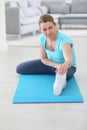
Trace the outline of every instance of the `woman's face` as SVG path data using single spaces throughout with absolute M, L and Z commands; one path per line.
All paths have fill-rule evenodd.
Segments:
M 56 29 L 55 24 L 54 26 L 53 22 L 45 22 L 44 24 L 44 22 L 40 24 L 40 29 L 41 31 L 47 38 L 52 39 L 54 37 Z

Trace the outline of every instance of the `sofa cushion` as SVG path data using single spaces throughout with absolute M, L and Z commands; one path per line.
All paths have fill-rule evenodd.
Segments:
M 32 6 L 37 7 L 41 5 L 41 0 L 36 0 L 38 1 L 34 0 L 27 0 L 29 1 L 29 5 Z
M 41 15 L 42 14 L 41 10 L 37 7 L 34 7 L 32 6 L 28 8 L 24 8 L 22 9 L 25 15 L 25 17 L 30 17 L 38 15 Z
M 48 13 L 48 8 L 45 6 L 38 6 L 38 9 L 40 9 L 43 15 L 44 14 Z
M 58 9 L 58 5 L 65 5 L 66 3 L 66 1 L 64 0 L 41 0 L 41 5 L 45 5 L 48 9 L 49 14 L 51 9 L 51 12 L 54 12 L 52 11 L 56 12 L 54 9 L 58 10 L 56 9 Z
M 21 18 L 20 20 L 21 24 L 22 25 L 26 25 L 34 23 L 37 23 L 38 25 L 38 22 L 40 15 L 32 17 Z
M 17 7 L 18 6 L 16 1 L 10 1 L 12 2 L 8 2 L 10 3 L 10 7 Z
M 83 1 L 77 0 L 79 1 L 73 1 L 71 7 L 71 13 L 87 13 L 87 0 L 81 0 Z
M 34 16 L 48 13 L 48 9 L 44 6 L 34 7 L 32 6 L 28 8 L 20 8 L 20 17 L 22 18 L 26 17 L 30 17 Z
M 55 5 L 50 5 L 50 13 L 56 14 L 54 13 L 63 14 L 69 13 L 69 6 L 68 6 L 65 4 L 56 5 L 54 4 Z
M 21 8 L 28 8 L 29 6 L 28 1 L 27 0 L 23 1 L 24 0 L 19 0 L 18 2 L 17 0 L 17 5 Z
M 47 5 L 45 6 L 49 7 L 49 5 L 55 5 L 53 4 L 57 5 L 64 4 L 67 2 L 64 0 L 42 0 L 41 3 L 43 5 Z M 32 1 L 33 1 L 34 0 L 32 0 Z
M 25 8 L 24 11 L 26 17 L 32 16 L 39 15 L 41 15 L 42 14 L 41 10 L 39 8 L 35 7 L 31 6 L 33 7 Z

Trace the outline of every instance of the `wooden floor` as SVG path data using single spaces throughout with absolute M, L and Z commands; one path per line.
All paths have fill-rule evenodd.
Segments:
M 12 104 L 13 95 L 14 95 L 19 77 L 20 76 L 16 74 L 16 67 L 20 62 L 36 58 L 39 58 L 39 46 L 35 47 L 19 47 L 9 46 L 8 50 L 1 52 L 0 53 L 0 130 L 87 130 L 87 53 L 87 37 L 73 37 L 76 54 L 77 60 L 77 66 L 78 68 L 76 74 L 75 74 L 79 87 L 84 99 L 84 103 L 58 103 L 52 104 L 54 103 L 44 104 Z

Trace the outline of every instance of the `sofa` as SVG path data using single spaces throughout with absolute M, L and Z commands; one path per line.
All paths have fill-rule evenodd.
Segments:
M 50 14 L 55 15 L 53 14 L 57 14 L 58 16 L 58 22 L 60 29 L 64 26 L 62 25 L 77 25 L 75 26 L 80 25 L 87 25 L 87 0 L 64 0 L 66 1 L 65 3 L 63 2 L 57 3 L 57 1 L 49 0 L 43 0 L 42 3 L 42 5 L 45 5 L 48 9 Z
M 33 32 L 33 35 L 38 29 L 38 23 L 37 25 L 39 17 L 42 14 L 47 13 L 47 8 L 45 6 L 41 6 L 40 1 L 41 0 L 39 0 L 35 3 L 31 0 L 24 0 L 26 1 L 21 0 L 17 0 L 13 1 L 13 0 L 5 3 L 5 15 L 6 19 L 5 17 L 6 23 L 6 34 L 9 35 L 9 34 L 12 35 L 18 35 L 19 37 L 24 34 L 26 34 L 32 32 Z
M 79 25 L 87 25 L 87 0 L 72 0 L 72 3 L 68 6 L 70 6 L 69 13 L 60 17 L 59 20 L 60 20 L 59 25 L 60 23 L 60 28 L 62 28 L 62 25 L 65 25 L 63 24 L 68 25 L 77 25 L 75 26 Z M 78 26 L 80 27 L 82 26 Z M 84 26 L 86 27 L 87 27 L 87 26 Z
M 70 6 L 66 5 L 65 0 L 58 0 L 48 1 L 36 0 L 38 1 L 34 0 L 11 0 L 13 1 L 6 2 L 5 5 L 5 15 L 6 19 L 5 17 L 6 23 L 6 34 L 9 35 L 18 35 L 19 37 L 25 34 L 33 32 L 31 33 L 35 34 L 39 29 L 38 23 L 39 17 L 43 14 L 47 14 L 45 13 L 51 14 L 54 18 L 55 21 L 58 25 L 58 20 L 59 16 L 64 15 L 62 14 L 68 13 L 69 9 L 69 7 Z M 50 11 L 48 7 L 49 3 L 50 5 L 52 1 L 54 4 L 55 5 L 60 6 L 57 9 L 58 12 L 59 10 L 59 13 L 55 12 L 55 14 Z
M 80 24 L 78 25 L 87 25 L 87 0 L 72 0 L 72 3 L 65 2 L 67 1 L 65 0 L 31 0 L 11 0 L 13 1 L 6 2 L 5 5 L 5 13 L 6 19 L 5 17 L 6 23 L 6 34 L 9 35 L 14 35 L 14 34 L 19 36 L 19 37 L 25 34 L 31 33 L 31 31 L 34 35 L 39 29 L 38 22 L 39 17 L 43 14 L 49 14 L 53 16 L 55 21 L 59 26 L 60 30 L 62 27 L 62 25 L 69 25 L 67 24 L 74 25 Z

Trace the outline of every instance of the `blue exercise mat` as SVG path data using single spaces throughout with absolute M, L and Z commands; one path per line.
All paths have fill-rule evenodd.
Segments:
M 53 103 L 62 102 L 60 103 L 65 102 L 83 102 L 83 98 L 78 87 L 75 77 L 73 77 L 67 81 L 67 85 L 65 89 L 63 91 L 61 95 L 57 96 L 56 97 L 53 93 L 53 84 L 55 79 L 55 75 L 43 74 L 40 74 L 36 75 L 20 75 L 20 77 L 17 88 L 15 94 L 13 98 L 13 103 Z

